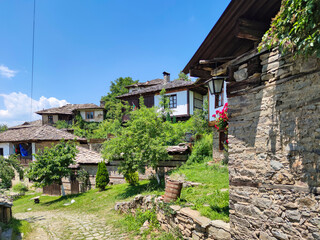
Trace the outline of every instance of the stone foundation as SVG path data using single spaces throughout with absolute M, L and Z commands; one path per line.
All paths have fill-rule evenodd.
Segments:
M 140 209 L 144 211 L 148 209 L 155 209 L 159 223 L 164 230 L 175 234 L 180 233 L 184 239 L 194 239 L 198 240 L 202 239 L 221 240 L 230 240 L 230 229 L 229 224 L 219 220 L 215 220 L 213 221 L 208 218 L 201 216 L 199 212 L 188 208 L 182 208 L 176 205 L 169 205 L 162 202 L 161 198 L 154 196 L 147 196 L 137 195 L 132 201 L 128 202 L 116 203 L 115 208 L 116 211 L 120 211 L 121 213 L 134 214 L 137 209 Z

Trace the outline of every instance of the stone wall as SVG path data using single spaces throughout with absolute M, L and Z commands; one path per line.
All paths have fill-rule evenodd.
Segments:
M 239 70 L 234 75 L 236 82 L 230 84 L 229 95 L 229 112 L 230 116 L 229 129 L 229 161 L 230 183 L 230 222 L 232 239 L 320 239 L 320 143 L 320 68 L 319 59 L 311 58 L 304 60 L 280 55 L 276 50 L 259 55 L 256 55 L 245 63 L 237 66 Z M 244 68 L 247 74 L 239 74 Z
M 208 218 L 201 216 L 199 212 L 188 208 L 182 208 L 176 205 L 169 205 L 162 202 L 161 197 L 156 198 L 156 196 L 147 196 L 137 195 L 132 201 L 128 202 L 116 203 L 115 208 L 116 211 L 120 211 L 121 213 L 134 214 L 137 209 L 146 210 L 155 209 L 159 223 L 164 230 L 175 234 L 180 233 L 184 239 L 193 239 L 198 240 L 202 239 L 215 240 L 230 240 L 230 229 L 229 224 L 219 220 L 211 220 Z

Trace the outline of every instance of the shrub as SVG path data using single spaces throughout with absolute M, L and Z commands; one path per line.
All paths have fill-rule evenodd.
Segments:
M 139 181 L 139 176 L 138 172 L 130 172 L 124 175 L 126 182 L 133 186 L 138 185 Z
M 101 191 L 105 190 L 106 186 L 107 186 L 110 180 L 109 179 L 109 175 L 105 162 L 101 162 L 98 164 L 98 168 L 96 178 L 96 188 L 98 188 L 100 192 Z
M 196 141 L 191 154 L 188 160 L 188 163 L 193 163 L 197 162 L 198 163 L 206 161 L 209 159 L 212 159 L 213 145 L 213 138 L 212 134 L 205 134 L 200 140 Z
M 28 191 L 28 187 L 26 185 L 22 183 L 17 183 L 19 184 L 14 185 L 12 189 L 14 192 L 24 193 Z

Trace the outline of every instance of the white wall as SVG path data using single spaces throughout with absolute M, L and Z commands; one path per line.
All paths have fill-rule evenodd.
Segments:
M 188 114 L 187 101 L 187 91 L 182 91 L 180 92 L 168 93 L 164 95 L 171 95 L 176 94 L 177 96 L 177 108 L 173 108 L 172 111 L 173 111 L 173 115 L 177 116 L 182 115 L 186 115 Z M 155 95 L 154 98 L 154 105 L 157 107 L 159 107 L 160 99 L 160 95 Z
M 2 156 L 7 157 L 10 155 L 10 144 L 8 143 L 0 143 L 0 148 L 3 148 L 3 153 L 4 155 Z
M 215 106 L 215 95 L 211 95 L 209 91 L 209 121 L 213 121 L 216 119 L 211 115 L 216 114 L 216 110 L 222 110 L 224 105 L 224 104 L 228 102 L 226 90 L 227 86 L 227 84 L 228 83 L 224 82 L 223 95 L 223 106 L 222 106 L 218 108 L 213 107 Z
M 91 122 L 102 122 L 103 120 L 103 110 L 81 110 L 80 113 L 81 116 L 84 121 Z M 94 112 L 94 119 L 86 119 L 86 112 L 89 112 L 92 111 Z

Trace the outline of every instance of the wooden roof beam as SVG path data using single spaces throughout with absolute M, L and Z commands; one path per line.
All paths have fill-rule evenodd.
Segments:
M 189 76 L 195 77 L 199 77 L 204 79 L 208 79 L 212 77 L 210 73 L 210 72 L 204 70 L 194 69 L 190 69 L 189 74 L 191 75 Z
M 247 39 L 247 40 L 256 41 L 260 41 L 261 39 L 268 27 L 268 25 L 267 23 L 250 20 L 242 18 L 240 18 L 237 23 L 235 36 L 238 38 Z

